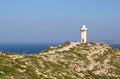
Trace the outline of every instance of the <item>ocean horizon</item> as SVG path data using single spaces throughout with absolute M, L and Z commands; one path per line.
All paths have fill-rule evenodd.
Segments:
M 36 53 L 41 52 L 45 49 L 50 46 L 56 46 L 60 44 L 61 43 L 31 43 L 33 44 L 29 43 L 25 44 L 27 43 L 18 44 L 20 43 L 14 44 L 15 43 L 11 44 L 13 43 L 9 44 L 0 44 L 0 51 L 4 52 L 17 53 L 28 54 L 32 54 Z M 109 45 L 120 50 L 120 44 L 111 44 Z
M 11 44 L 13 43 L 7 43 L 9 44 L 5 43 L 7 44 L 2 43 L 4 44 L 0 44 L 0 51 L 4 52 L 17 53 L 27 54 L 31 54 L 41 52 L 45 49 L 50 46 L 56 46 L 60 43 L 15 43 Z

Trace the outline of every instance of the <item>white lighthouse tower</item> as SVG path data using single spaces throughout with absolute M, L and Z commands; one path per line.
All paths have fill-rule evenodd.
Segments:
M 81 32 L 81 43 L 86 43 L 87 41 L 86 31 L 87 31 L 86 25 L 82 25 L 80 30 Z

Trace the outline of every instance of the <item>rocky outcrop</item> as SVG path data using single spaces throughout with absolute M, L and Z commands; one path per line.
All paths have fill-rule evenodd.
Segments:
M 33 54 L 16 54 L 4 53 L 0 53 L 0 78 L 3 79 L 120 79 L 120 51 L 114 48 L 113 48 L 106 44 L 96 43 L 88 43 L 70 42 L 66 42 L 66 43 L 59 45 L 56 47 L 49 47 L 42 52 L 41 53 Z

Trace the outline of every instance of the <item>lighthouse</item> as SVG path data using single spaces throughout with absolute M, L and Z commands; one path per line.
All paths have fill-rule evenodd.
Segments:
M 81 32 L 81 43 L 86 43 L 87 41 L 86 31 L 87 31 L 86 25 L 82 25 L 80 30 Z

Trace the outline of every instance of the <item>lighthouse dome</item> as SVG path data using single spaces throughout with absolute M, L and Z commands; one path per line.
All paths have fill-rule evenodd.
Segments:
M 86 25 L 83 25 L 80 27 L 85 28 L 86 28 Z

